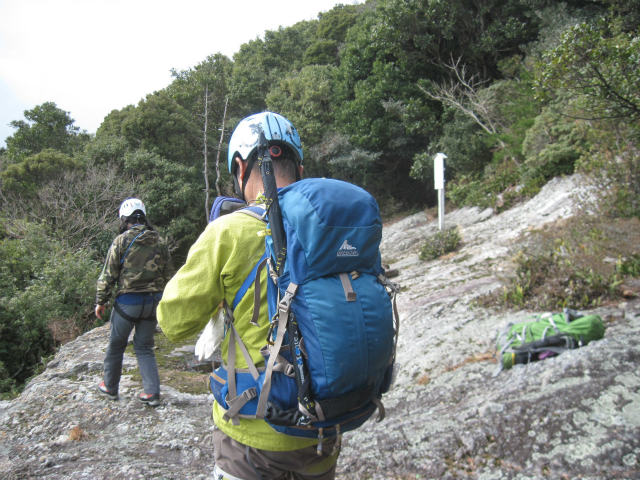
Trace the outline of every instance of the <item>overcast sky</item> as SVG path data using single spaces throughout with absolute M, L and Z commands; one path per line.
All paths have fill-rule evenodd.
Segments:
M 301 20 L 316 19 L 319 12 L 330 10 L 334 5 L 362 3 L 362 0 L 69 0 L 0 0 L 0 146 L 4 146 L 6 138 L 15 132 L 8 124 L 11 120 L 24 120 L 24 111 L 48 101 L 55 102 L 59 108 L 69 112 L 78 127 L 93 134 L 109 112 L 138 102 L 148 94 L 166 87 L 171 81 L 170 69 L 184 70 L 193 67 L 210 55 L 220 52 L 232 58 L 242 44 L 263 35 L 264 31 L 292 25 Z

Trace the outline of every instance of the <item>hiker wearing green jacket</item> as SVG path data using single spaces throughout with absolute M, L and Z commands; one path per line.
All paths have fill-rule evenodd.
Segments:
M 158 309 L 158 320 L 163 331 L 170 340 L 178 341 L 201 332 L 211 318 L 221 321 L 215 313 L 222 302 L 231 305 L 242 284 L 265 251 L 265 222 L 246 214 L 238 212 L 222 216 L 209 224 L 190 250 L 185 264 L 168 283 Z M 214 433 L 214 451 L 215 459 L 214 478 L 231 480 L 292 479 L 330 480 L 334 478 L 339 449 L 333 449 L 333 441 L 325 441 L 325 447 L 319 456 L 316 450 L 318 440 L 291 436 L 277 432 L 262 419 L 237 418 L 231 419 L 225 418 L 225 410 L 214 400 L 213 418 L 217 428 Z M 281 140 L 269 142 L 269 149 L 273 162 L 277 186 L 281 188 L 301 178 L 303 157 L 298 134 L 294 127 L 285 117 L 269 112 L 264 112 L 244 119 L 237 126 L 229 142 L 228 166 L 238 192 L 249 205 L 255 205 L 263 188 L 261 174 L 256 161 L 258 141 L 257 125 L 264 121 L 272 126 Z M 265 363 L 260 351 L 265 343 L 270 325 L 266 300 L 266 288 L 261 289 L 257 325 L 252 324 L 255 288 L 253 282 L 233 311 L 234 325 L 256 367 L 264 367 Z M 228 366 L 230 352 L 234 355 L 236 369 L 247 369 L 247 362 L 227 334 L 222 343 L 223 362 Z M 266 285 L 266 268 L 260 271 L 260 284 Z
M 104 379 L 98 386 L 99 392 L 113 400 L 118 399 L 118 389 L 121 375 L 123 356 L 131 331 L 136 328 L 133 341 L 144 390 L 138 397 L 143 403 L 154 407 L 160 404 L 160 383 L 154 351 L 154 335 L 157 323 L 155 311 L 165 285 L 174 272 L 168 248 L 157 232 L 147 222 L 145 205 L 138 198 L 129 198 L 122 203 L 119 210 L 119 216 L 121 221 L 120 234 L 114 240 L 108 252 L 102 272 L 97 282 L 95 315 L 102 320 L 109 298 L 116 297 L 110 318 L 111 326 L 109 343 L 104 362 Z

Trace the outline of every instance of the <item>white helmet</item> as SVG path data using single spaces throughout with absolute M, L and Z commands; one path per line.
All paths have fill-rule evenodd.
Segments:
M 295 154 L 298 165 L 302 165 L 303 153 L 300 138 L 296 129 L 288 119 L 279 114 L 267 111 L 255 114 L 245 118 L 236 127 L 229 142 L 228 155 L 228 169 L 231 174 L 233 171 L 233 159 L 238 154 L 244 162 L 258 146 L 261 133 L 264 133 L 265 137 L 268 142 L 273 142 L 285 144 L 289 146 Z
M 144 203 L 140 199 L 136 198 L 127 198 L 121 203 L 119 210 L 119 218 L 128 217 L 132 215 L 134 211 L 139 210 L 146 216 L 146 209 Z

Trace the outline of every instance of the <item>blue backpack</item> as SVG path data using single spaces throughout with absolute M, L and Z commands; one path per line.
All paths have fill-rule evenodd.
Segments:
M 215 198 L 210 211 L 209 222 L 211 222 L 221 216 L 232 212 L 242 208 L 246 207 L 246 203 L 239 199 L 232 197 L 223 196 L 219 196 Z
M 252 270 L 230 306 L 226 306 L 227 330 L 231 336 L 229 342 L 229 363 L 213 371 L 210 382 L 216 401 L 226 410 L 225 419 L 237 422 L 237 417 L 264 418 L 275 430 L 294 436 L 323 438 L 336 436 L 360 426 L 378 409 L 380 421 L 385 415 L 380 398 L 390 387 L 399 325 L 395 301 L 396 287 L 384 277 L 379 249 L 383 229 L 376 200 L 363 189 L 345 182 L 331 179 L 305 179 L 279 190 L 278 194 L 287 245 L 286 260 L 280 276 L 275 275 L 273 245 L 270 235 L 266 237 L 264 256 Z M 260 270 L 266 266 L 268 270 L 267 295 L 271 328 L 267 344 L 263 349 L 266 366 L 259 369 L 252 362 L 233 324 L 233 311 L 252 283 L 256 285 L 253 323 L 257 322 L 260 291 Z M 235 366 L 236 342 L 249 366 L 249 371 L 236 371 Z M 249 207 L 239 211 L 267 221 L 265 211 L 258 207 Z

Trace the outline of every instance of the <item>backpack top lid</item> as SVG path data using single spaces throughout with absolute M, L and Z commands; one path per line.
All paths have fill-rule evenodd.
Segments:
M 308 280 L 331 274 L 354 271 L 378 274 L 381 270 L 379 247 L 382 235 L 382 223 L 377 203 L 373 197 L 362 188 L 340 180 L 320 178 L 310 178 L 293 183 L 279 191 L 279 199 L 287 242 L 287 257 L 284 271 L 288 271 L 292 282 L 301 284 Z

